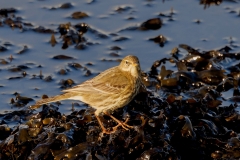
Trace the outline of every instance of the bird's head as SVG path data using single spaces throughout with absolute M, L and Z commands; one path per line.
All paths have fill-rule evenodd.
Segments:
M 130 72 L 132 76 L 137 78 L 138 77 L 140 76 L 141 72 L 140 64 L 138 58 L 136 56 L 130 55 L 128 56 L 127 56 L 124 58 L 122 60 L 119 66 L 120 70 L 127 72 Z

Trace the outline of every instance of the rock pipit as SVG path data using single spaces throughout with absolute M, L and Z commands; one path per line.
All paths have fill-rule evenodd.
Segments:
M 69 89 L 63 90 L 63 94 L 48 98 L 37 101 L 34 106 L 38 105 L 37 106 L 51 102 L 63 100 L 67 99 L 78 100 L 88 104 L 96 109 L 95 115 L 102 129 L 103 133 L 109 134 L 116 131 L 116 129 L 120 126 L 127 130 L 132 127 L 126 124 L 128 121 L 122 122 L 111 115 L 108 111 L 117 109 L 122 107 L 128 104 L 135 96 L 143 85 L 142 83 L 140 66 L 138 58 L 136 56 L 128 55 L 121 61 L 120 65 L 109 69 L 101 73 L 95 77 L 80 84 L 74 87 Z M 110 117 L 119 124 L 117 126 L 113 127 L 113 131 L 107 130 L 103 125 L 98 115 L 102 112 Z

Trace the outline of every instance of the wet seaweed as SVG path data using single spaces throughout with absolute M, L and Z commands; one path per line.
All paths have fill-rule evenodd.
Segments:
M 53 105 L 43 105 L 42 111 L 34 113 L 28 109 L 0 115 L 1 119 L 1 124 L 0 128 L 2 136 L 0 159 L 113 159 L 192 159 L 236 159 L 240 157 L 239 146 L 240 146 L 239 133 L 239 114 L 236 109 L 238 105 L 234 102 L 238 96 L 239 78 L 227 70 L 223 71 L 222 68 L 208 67 L 202 67 L 207 64 L 197 62 L 199 58 L 189 58 L 189 55 L 200 57 L 202 61 L 220 63 L 223 59 L 224 51 L 200 52 L 187 45 L 179 45 L 188 51 L 187 55 L 173 61 L 169 58 L 164 59 L 154 62 L 151 71 L 142 74 L 144 82 L 150 88 L 155 88 L 156 90 L 148 90 L 137 95 L 132 102 L 123 108 L 115 110 L 112 114 L 119 119 L 125 120 L 129 117 L 129 124 L 134 128 L 130 130 L 126 130 L 119 128 L 116 132 L 109 135 L 103 135 L 94 115 L 94 111 L 90 106 L 80 110 L 73 109 L 71 115 L 65 115 L 59 112 L 57 106 Z M 229 101 L 233 102 L 228 106 L 222 106 L 221 102 L 227 100 L 222 97 L 221 92 L 231 89 L 235 88 L 233 96 Z M 16 93 L 16 99 L 11 102 L 15 106 L 26 106 L 32 99 L 27 97 L 23 97 Z M 102 120 L 107 127 L 115 126 L 115 122 L 107 117 L 103 116 Z M 25 121 L 14 128 L 9 128 L 7 124 L 12 121 L 19 121 L 22 117 Z M 70 79 L 60 81 L 63 88 L 73 86 L 74 82 Z M 176 63 L 176 71 L 166 69 L 164 63 Z M 238 57 L 230 57 L 234 60 Z M 171 56 L 179 53 L 174 52 Z M 160 72 L 157 69 L 161 66 Z

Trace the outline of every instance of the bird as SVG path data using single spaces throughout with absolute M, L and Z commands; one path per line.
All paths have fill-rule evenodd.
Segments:
M 110 134 L 115 132 L 119 126 L 127 130 L 134 128 L 126 123 L 130 120 L 127 118 L 125 122 L 120 121 L 109 113 L 109 111 L 113 111 L 116 109 L 121 108 L 125 106 L 145 87 L 142 81 L 141 74 L 141 69 L 139 61 L 137 56 L 132 55 L 128 55 L 122 59 L 119 65 L 108 69 L 99 74 L 95 77 L 84 82 L 71 88 L 63 90 L 64 94 L 58 95 L 44 99 L 38 100 L 34 106 L 40 106 L 47 103 L 59 101 L 68 99 L 81 101 L 87 104 L 96 109 L 94 113 L 102 130 L 103 133 Z M 112 127 L 112 130 L 105 128 L 100 118 L 99 117 L 102 113 L 112 118 L 117 124 L 115 127 Z

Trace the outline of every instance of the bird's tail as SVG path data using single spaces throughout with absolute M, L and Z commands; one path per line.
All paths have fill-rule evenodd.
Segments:
M 40 107 L 41 105 L 49 103 L 63 100 L 68 99 L 73 96 L 74 96 L 73 93 L 70 92 L 64 93 L 63 94 L 47 98 L 39 100 L 34 104 L 36 105 L 30 106 L 31 109 L 35 109 Z

